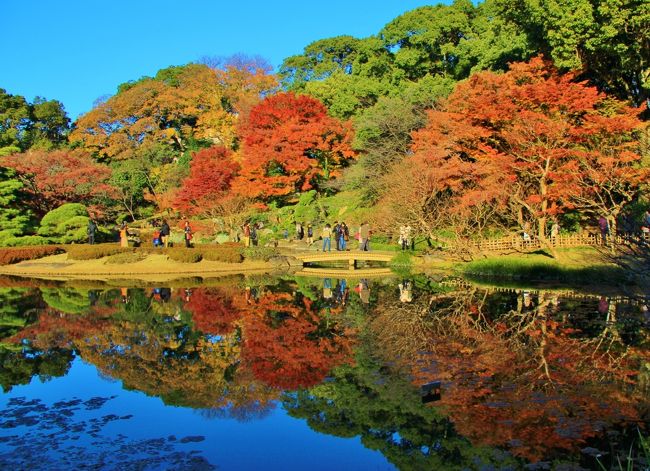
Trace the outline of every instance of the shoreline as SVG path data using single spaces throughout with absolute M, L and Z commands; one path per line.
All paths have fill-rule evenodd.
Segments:
M 265 274 L 281 271 L 277 265 L 270 262 L 259 260 L 245 260 L 240 263 L 229 263 L 203 260 L 196 263 L 182 263 L 171 260 L 165 255 L 150 255 L 145 259 L 139 262 L 124 264 L 107 264 L 105 258 L 89 260 L 69 260 L 66 254 L 58 254 L 39 259 L 21 262 L 16 264 L 0 266 L 0 276 L 10 276 L 62 281 L 69 280 L 91 280 L 104 281 L 120 279 L 128 279 L 153 282 L 165 282 L 188 277 L 217 278 L 225 276 L 243 274 Z

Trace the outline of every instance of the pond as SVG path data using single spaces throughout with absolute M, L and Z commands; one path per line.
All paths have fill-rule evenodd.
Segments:
M 560 289 L 480 287 L 459 279 L 416 277 L 352 278 L 235 277 L 206 281 L 188 278 L 166 286 L 147 286 L 134 282 L 108 283 L 0 279 L 0 468 L 5 469 L 377 469 L 621 469 L 647 466 L 649 456 L 642 443 L 647 434 L 650 376 L 648 301 L 613 290 L 576 291 Z

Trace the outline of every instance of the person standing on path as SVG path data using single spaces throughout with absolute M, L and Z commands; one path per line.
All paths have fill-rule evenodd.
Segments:
M 601 242 L 603 245 L 607 245 L 607 238 L 609 234 L 609 225 L 607 220 L 604 216 L 600 216 L 598 223 L 601 235 Z
M 245 247 L 250 247 L 251 237 L 251 229 L 250 225 L 247 221 L 243 226 L 242 228 L 243 232 L 243 239 Z
M 302 225 L 300 222 L 296 222 L 295 225 L 296 239 L 301 241 L 304 235 L 304 230 Z
M 120 240 L 120 246 L 123 247 L 128 247 L 128 226 L 126 222 L 122 222 L 119 232 Z
M 341 223 L 339 227 L 339 244 L 338 244 L 341 251 L 345 251 L 347 247 L 347 242 L 349 238 L 349 230 L 345 222 L 341 222 Z
M 88 222 L 87 232 L 88 236 L 88 243 L 91 245 L 95 244 L 95 234 L 97 229 L 97 225 L 96 224 L 92 218 L 90 218 Z
M 193 234 L 190 226 L 189 221 L 186 220 L 184 224 L 184 237 L 186 249 L 191 247 L 191 241 L 193 237 Z
M 257 224 L 255 223 L 250 226 L 250 242 L 252 246 L 257 246 L 258 244 Z
M 335 221 L 333 226 L 332 227 L 332 236 L 334 239 L 337 252 L 338 251 L 340 250 L 339 241 L 340 226 L 338 222 L 339 221 Z
M 322 250 L 324 251 L 322 252 L 329 251 L 331 252 L 331 242 L 332 230 L 330 225 L 326 224 L 322 231 L 323 246 Z
M 163 218 L 160 230 L 160 236 L 163 247 L 167 248 L 169 244 L 169 238 L 171 231 L 170 227 L 166 220 L 164 219 Z
M 313 245 L 314 241 L 313 236 L 313 228 L 311 224 L 308 224 L 307 231 L 307 240 L 308 246 L 309 246 Z
M 369 239 L 370 237 L 370 227 L 367 222 L 363 222 L 361 226 L 359 231 L 360 235 L 360 250 L 365 251 L 370 251 Z

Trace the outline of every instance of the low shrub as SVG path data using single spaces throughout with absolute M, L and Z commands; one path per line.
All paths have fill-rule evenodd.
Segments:
M 82 244 L 65 246 L 65 250 L 68 254 L 68 258 L 74 260 L 90 260 L 127 252 L 133 252 L 133 248 L 122 247 L 114 243 L 112 244 L 102 244 L 90 245 Z
M 200 248 L 204 260 L 215 261 L 227 263 L 241 263 L 243 259 L 240 246 L 232 246 L 218 245 L 216 246 Z
M 169 248 L 165 249 L 165 253 L 169 256 L 169 258 L 175 261 L 183 263 L 196 263 L 202 260 L 202 254 L 200 250 L 184 248 Z
M 273 247 L 254 246 L 243 249 L 244 258 L 254 260 L 261 260 L 268 261 L 273 257 L 279 255 L 279 253 L 277 249 Z
M 63 253 L 64 251 L 60 246 L 38 246 L 36 247 L 26 247 L 4 248 L 0 248 L 0 265 L 7 265 L 22 262 L 20 261 L 32 260 L 56 254 Z
M 148 254 L 145 252 L 138 251 L 134 252 L 124 252 L 109 256 L 106 260 L 106 263 L 111 264 L 122 264 L 135 263 L 143 260 L 147 258 Z

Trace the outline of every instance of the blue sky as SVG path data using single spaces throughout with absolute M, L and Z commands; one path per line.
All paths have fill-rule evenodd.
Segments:
M 330 0 L 326 1 L 292 0 L 283 2 L 256 0 L 245 1 L 195 0 L 176 1 L 166 0 L 95 1 L 91 0 L 0 0 L 0 10 L 3 21 L 0 30 L 0 87 L 12 94 L 23 95 L 31 102 L 36 95 L 61 101 L 72 119 L 91 109 L 93 102 L 99 97 L 115 93 L 118 84 L 147 75 L 154 75 L 160 68 L 188 63 L 205 56 L 229 56 L 236 53 L 263 56 L 276 68 L 286 56 L 300 53 L 311 41 L 344 34 L 363 37 L 377 33 L 384 25 L 405 11 L 436 2 L 417 0 Z

